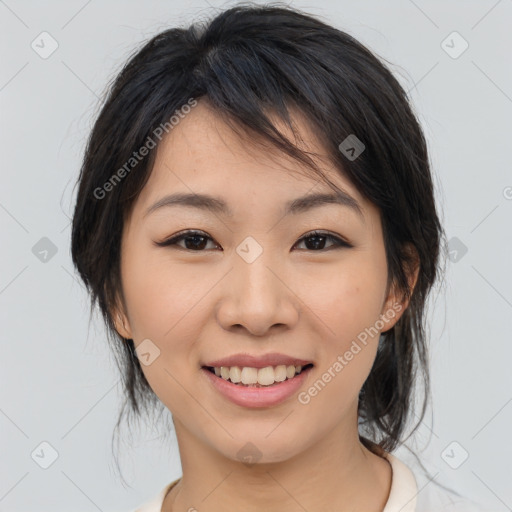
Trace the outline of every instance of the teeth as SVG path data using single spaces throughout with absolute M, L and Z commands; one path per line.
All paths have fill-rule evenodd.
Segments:
M 275 368 L 274 373 L 274 378 L 275 382 L 281 382 L 287 379 L 287 372 L 286 368 L 288 368 L 284 365 L 280 365 Z
M 303 367 L 300 365 L 279 365 L 275 367 L 270 366 L 263 368 L 244 367 L 242 368 L 237 366 L 229 367 L 215 367 L 214 370 L 215 375 L 235 383 L 241 383 L 245 385 L 266 386 L 272 385 L 276 382 L 282 382 L 293 377 L 297 374 L 301 373 Z
M 256 368 L 243 367 L 241 371 L 241 380 L 243 384 L 256 384 L 257 381 L 258 371 Z
M 274 384 L 275 380 L 275 376 L 273 367 L 269 366 L 258 370 L 257 375 L 257 380 L 259 384 L 268 386 L 269 385 Z
M 239 383 L 242 379 L 242 372 L 240 368 L 238 367 L 231 367 L 229 370 L 229 379 L 234 383 Z

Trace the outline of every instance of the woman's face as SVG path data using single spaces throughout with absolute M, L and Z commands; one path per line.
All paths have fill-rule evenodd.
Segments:
M 347 435 L 357 435 L 357 405 L 359 392 L 371 369 L 375 357 L 380 333 L 393 327 L 406 305 L 387 292 L 387 267 L 379 211 L 356 191 L 350 182 L 326 164 L 322 167 L 331 179 L 359 205 L 360 212 L 348 205 L 332 202 L 295 203 L 295 207 L 286 212 L 290 202 L 322 193 L 332 195 L 333 191 L 320 180 L 289 171 L 299 163 L 278 153 L 255 146 L 237 136 L 201 100 L 160 144 L 152 173 L 123 228 L 121 270 L 126 309 L 115 322 L 122 337 L 134 339 L 145 376 L 154 391 L 172 413 L 178 436 L 187 433 L 209 449 L 236 461 L 251 455 L 263 462 L 283 461 L 309 448 L 335 429 Z M 251 388 L 252 395 L 259 393 L 262 401 L 245 397 L 246 387 L 229 383 L 230 399 L 212 383 L 217 377 L 204 368 L 208 363 L 237 354 L 257 356 L 277 353 L 314 364 L 293 388 L 288 381 L 274 385 L 275 390 Z M 304 142 L 312 150 L 323 151 L 302 117 L 295 116 Z M 194 204 L 153 205 L 172 194 L 195 194 Z M 204 238 L 189 235 L 170 246 L 155 245 L 185 230 L 197 230 Z M 316 230 L 346 241 L 350 246 L 341 245 L 334 239 L 311 234 Z M 217 198 L 208 209 L 198 196 L 203 194 Z M 287 385 L 292 394 L 281 396 L 276 388 Z M 218 207 L 221 200 L 230 214 Z

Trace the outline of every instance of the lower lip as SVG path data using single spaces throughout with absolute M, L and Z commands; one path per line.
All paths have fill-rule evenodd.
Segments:
M 217 391 L 237 405 L 244 407 L 253 408 L 269 407 L 277 405 L 281 403 L 297 392 L 304 382 L 312 368 L 311 366 L 291 379 L 287 379 L 283 382 L 277 383 L 267 387 L 252 387 L 234 384 L 216 375 L 205 368 L 201 368 L 201 372 L 205 374 Z

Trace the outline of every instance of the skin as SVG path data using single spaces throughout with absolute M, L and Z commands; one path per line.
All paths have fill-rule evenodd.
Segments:
M 255 354 L 279 352 L 312 361 L 315 365 L 300 391 L 307 390 L 351 345 L 358 335 L 399 304 L 401 309 L 379 332 L 392 328 L 407 306 L 399 293 L 387 289 L 387 268 L 380 216 L 375 206 L 363 198 L 349 181 L 324 160 L 322 166 L 332 180 L 361 204 L 364 220 L 347 207 L 330 203 L 301 214 L 283 217 L 282 210 L 286 201 L 314 192 L 332 192 L 319 178 L 290 171 L 302 168 L 297 162 L 274 150 L 257 146 L 232 131 L 203 99 L 160 143 L 153 171 L 124 226 L 121 251 L 121 272 L 125 305 L 114 309 L 118 333 L 138 344 L 147 337 L 160 349 L 160 356 L 142 369 L 151 387 L 173 416 L 184 475 L 166 497 L 161 511 L 186 511 L 193 507 L 200 511 L 217 512 L 228 510 L 297 512 L 322 510 L 380 512 L 388 499 L 392 476 L 389 462 L 367 450 L 358 440 L 357 398 L 375 359 L 379 336 L 369 337 L 366 346 L 307 404 L 298 403 L 296 394 L 278 406 L 251 410 L 234 404 L 218 393 L 199 370 L 205 362 L 240 352 Z M 145 211 L 159 199 L 172 192 L 207 193 L 224 198 L 236 215 L 232 218 L 184 206 L 163 207 L 144 217 Z M 186 250 L 185 239 L 176 246 L 160 247 L 154 245 L 185 229 L 201 230 L 211 237 L 204 248 Z M 294 117 L 302 138 L 298 145 L 321 153 L 326 152 L 303 117 L 296 111 Z M 301 239 L 312 230 L 330 231 L 354 246 L 337 248 L 329 238 L 319 249 Z M 256 260 L 248 264 L 235 250 L 248 235 L 256 239 L 264 251 Z M 242 463 L 237 453 L 249 441 L 262 453 L 258 463 L 249 466 Z M 285 135 L 291 135 L 281 122 L 275 122 Z M 417 269 L 409 280 L 414 287 Z

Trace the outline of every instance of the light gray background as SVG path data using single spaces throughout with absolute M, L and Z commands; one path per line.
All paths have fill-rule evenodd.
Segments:
M 110 441 L 120 402 L 119 379 L 98 319 L 88 331 L 88 299 L 73 272 L 69 251 L 70 226 L 76 179 L 85 142 L 105 86 L 139 43 L 167 26 L 186 23 L 231 3 L 195 1 L 93 1 L 39 2 L 0 0 L 1 64 L 0 68 L 1 158 L 0 218 L 2 238 L 0 285 L 1 354 L 0 421 L 1 443 L 0 510 L 127 511 L 156 494 L 164 485 L 181 475 L 178 449 L 161 443 L 151 426 L 123 448 L 122 471 L 132 488 L 124 487 L 114 469 Z M 427 467 L 441 481 L 488 504 L 490 511 L 512 510 L 511 464 L 512 388 L 511 382 L 512 250 L 512 182 L 511 163 L 512 73 L 510 64 L 512 1 L 325 1 L 292 3 L 351 33 L 388 61 L 413 101 L 428 138 L 444 225 L 454 250 L 448 266 L 447 289 L 431 304 L 432 336 L 433 424 L 430 412 L 418 432 L 415 448 L 427 447 L 421 455 Z M 60 45 L 48 59 L 41 58 L 30 46 L 46 30 Z M 447 54 L 441 43 L 455 30 L 470 44 L 457 59 Z M 58 252 L 44 263 L 31 250 L 42 237 L 50 238 Z M 39 445 L 46 440 L 60 455 L 47 470 L 38 465 L 51 451 Z M 448 466 L 462 456 L 465 449 L 470 456 L 457 470 Z M 446 40 L 453 52 L 461 48 L 461 40 Z M 440 454 L 455 440 L 458 444 L 444 459 Z

